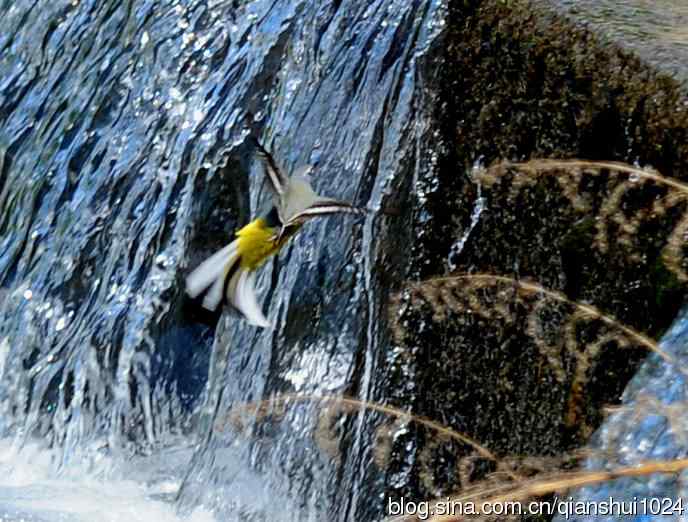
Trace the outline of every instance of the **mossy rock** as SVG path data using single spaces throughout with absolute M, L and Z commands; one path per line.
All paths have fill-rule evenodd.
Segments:
M 642 62 L 637 56 L 598 38 L 592 31 L 558 15 L 543 2 L 489 0 L 451 3 L 436 117 L 447 149 L 440 160 L 438 178 L 420 181 L 435 186 L 423 211 L 430 217 L 418 226 L 412 273 L 422 280 L 447 275 L 452 245 L 467 232 L 479 186 L 466 174 L 478 160 L 484 168 L 505 161 L 521 162 L 534 158 L 605 160 L 652 166 L 667 177 L 688 180 L 688 111 L 676 111 L 685 101 L 685 92 L 677 81 Z M 533 313 L 525 299 L 502 302 L 501 312 L 489 318 L 484 310 L 465 314 L 450 310 L 438 314 L 433 306 L 402 291 L 392 306 L 398 358 L 389 375 L 393 400 L 474 438 L 499 456 L 557 457 L 582 446 L 602 419 L 602 407 L 615 402 L 647 353 L 646 348 L 623 340 L 600 341 L 610 330 L 587 320 L 570 328 L 583 350 L 601 343 L 587 360 L 570 351 L 561 353 L 561 369 L 551 368 L 558 355 L 546 352 L 525 328 Z M 675 317 L 685 296 L 686 284 L 663 260 L 663 248 L 686 209 L 684 203 L 642 222 L 632 240 L 612 241 L 616 231 L 623 237 L 623 219 L 629 220 L 666 194 L 660 186 L 646 186 L 619 201 L 616 217 L 609 220 L 607 246 L 600 246 L 598 219 L 619 183 L 631 183 L 609 171 L 594 173 L 572 189 L 553 174 L 532 180 L 514 194 L 511 188 L 520 173 L 507 167 L 504 182 L 480 187 L 488 205 L 457 258 L 457 272 L 497 274 L 519 280 L 531 280 L 574 301 L 588 304 L 637 331 L 657 339 Z M 465 468 L 474 450 L 438 444 L 437 434 L 408 432 L 394 444 L 388 478 L 388 495 L 419 499 L 449 494 L 467 486 Z M 586 193 L 587 210 L 576 209 L 567 193 L 569 189 Z M 575 308 L 561 303 L 542 313 L 575 315 Z M 484 462 L 473 468 L 471 481 L 493 470 Z M 583 379 L 575 380 L 579 361 L 586 361 Z

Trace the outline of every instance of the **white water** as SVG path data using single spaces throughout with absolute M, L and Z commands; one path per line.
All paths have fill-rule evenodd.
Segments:
M 182 519 L 176 512 L 172 502 L 182 480 L 179 470 L 183 469 L 190 455 L 190 449 L 167 449 L 153 456 L 122 462 L 105 455 L 89 462 L 75 461 L 64 466 L 58 471 L 55 465 L 55 454 L 34 444 L 25 447 L 19 452 L 10 439 L 0 440 L 0 522 L 83 522 L 174 522 L 182 520 L 189 522 L 213 522 L 217 520 L 207 511 L 199 507 L 187 518 Z

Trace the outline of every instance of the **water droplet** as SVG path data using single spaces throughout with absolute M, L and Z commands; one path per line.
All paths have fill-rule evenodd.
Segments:
M 189 33 L 185 33 L 182 37 L 183 44 L 185 45 L 189 45 L 195 38 L 195 37 L 194 33 L 190 32 Z
M 146 46 L 150 39 L 149 35 L 147 31 L 144 31 L 141 37 L 141 46 L 144 47 Z
M 33 294 L 31 290 L 26 290 L 23 295 L 26 300 L 31 300 L 33 296 Z
M 56 331 L 58 331 L 58 332 L 64 329 L 66 325 L 66 321 L 64 317 L 61 317 L 58 321 L 55 327 Z
M 174 107 L 172 111 L 171 111 L 173 115 L 177 116 L 181 116 L 185 113 L 186 109 L 186 103 L 180 103 Z
M 110 64 L 110 60 L 108 56 L 107 55 L 99 67 L 99 71 L 102 72 L 104 72 L 108 68 Z
M 288 80 L 286 88 L 288 97 L 289 96 L 293 94 L 298 88 L 300 85 L 302 81 L 299 79 L 293 79 L 289 81 Z

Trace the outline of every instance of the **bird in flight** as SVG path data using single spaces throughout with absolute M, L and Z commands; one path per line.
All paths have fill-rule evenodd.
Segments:
M 273 195 L 273 206 L 267 214 L 255 219 L 235 233 L 236 239 L 204 261 L 186 277 L 186 293 L 194 299 L 204 293 L 202 307 L 214 312 L 221 303 L 229 304 L 252 325 L 265 328 L 271 326 L 257 302 L 255 291 L 255 272 L 272 256 L 278 253 L 281 249 L 298 231 L 308 219 L 342 213 L 364 215 L 368 210 L 335 199 L 319 196 L 313 189 L 308 178 L 311 166 L 303 167 L 288 177 L 279 168 L 271 155 L 258 141 L 254 140 L 257 156 L 262 164 Z

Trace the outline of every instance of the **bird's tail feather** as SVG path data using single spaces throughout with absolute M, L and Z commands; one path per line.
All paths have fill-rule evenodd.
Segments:
M 192 298 L 196 298 L 207 290 L 202 303 L 203 307 L 212 311 L 216 310 L 225 295 L 229 303 L 253 325 L 265 328 L 270 326 L 257 302 L 255 290 L 255 272 L 241 266 L 241 260 L 238 250 L 238 239 L 214 254 L 198 266 L 186 279 L 186 292 Z
M 271 326 L 257 302 L 255 288 L 255 271 L 243 268 L 240 265 L 231 278 L 228 284 L 226 293 L 230 304 L 244 316 L 248 322 L 258 327 L 267 328 Z
M 211 285 L 216 286 L 218 278 L 220 281 L 219 287 L 220 294 L 220 298 L 212 309 L 215 309 L 221 300 L 222 294 L 222 282 L 227 271 L 238 258 L 238 241 L 234 241 L 211 256 L 203 262 L 187 276 L 186 283 L 186 292 L 192 298 L 196 298 Z

